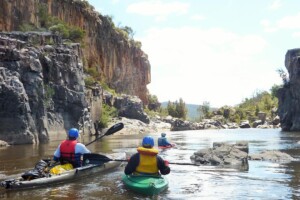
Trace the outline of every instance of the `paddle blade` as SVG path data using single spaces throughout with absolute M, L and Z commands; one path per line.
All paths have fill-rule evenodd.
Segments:
M 111 159 L 104 155 L 92 153 L 88 154 L 83 154 L 83 165 L 92 164 L 103 164 L 103 163 L 111 161 Z
M 118 123 L 109 128 L 104 135 L 107 136 L 112 134 L 124 128 L 124 124 L 120 122 L 121 123 Z
M 86 144 L 86 146 L 90 145 L 91 144 L 105 136 L 111 135 L 116 132 L 120 130 L 124 127 L 124 124 L 120 122 L 121 123 L 118 123 L 114 125 L 107 130 L 105 134 L 104 134 L 92 141 Z

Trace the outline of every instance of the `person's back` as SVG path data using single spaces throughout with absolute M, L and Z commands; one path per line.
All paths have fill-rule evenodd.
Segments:
M 54 154 L 54 160 L 59 162 L 60 160 L 61 164 L 67 163 L 71 163 L 74 167 L 78 167 L 81 166 L 81 159 L 80 161 L 81 155 L 82 155 L 86 153 L 91 153 L 85 146 L 85 145 L 78 142 L 77 139 L 79 136 L 79 132 L 77 129 L 73 128 L 69 130 L 68 135 L 68 139 L 61 142 L 61 143 L 56 150 Z
M 127 175 L 134 173 L 137 174 L 151 174 L 151 175 L 155 174 L 155 175 L 159 174 L 159 172 L 164 175 L 170 173 L 170 168 L 166 165 L 164 160 L 158 155 L 158 150 L 154 148 L 153 149 L 154 144 L 154 140 L 151 136 L 147 136 L 143 138 L 142 147 L 138 147 L 137 149 L 138 153 L 134 154 L 130 159 L 124 171 Z
M 166 133 L 162 133 L 161 135 L 162 136 L 158 138 L 158 146 L 169 146 L 173 144 L 169 143 L 166 137 Z

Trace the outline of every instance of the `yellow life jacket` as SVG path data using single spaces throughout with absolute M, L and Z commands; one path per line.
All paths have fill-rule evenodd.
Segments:
M 140 160 L 139 164 L 136 169 L 136 172 L 141 173 L 145 173 L 154 174 L 158 173 L 157 159 L 156 156 L 158 154 L 158 150 L 153 148 L 149 149 L 151 148 L 138 147 L 137 150 L 139 152 L 140 156 Z

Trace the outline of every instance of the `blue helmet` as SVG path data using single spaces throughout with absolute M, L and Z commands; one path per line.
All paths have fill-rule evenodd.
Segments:
M 79 135 L 79 133 L 78 129 L 74 128 L 71 128 L 68 133 L 69 137 L 72 137 L 77 139 Z
M 150 136 L 146 136 L 143 138 L 142 145 L 142 146 L 146 148 L 150 148 L 154 146 L 154 139 Z
M 166 136 L 166 133 L 161 133 L 161 136 L 164 137 Z

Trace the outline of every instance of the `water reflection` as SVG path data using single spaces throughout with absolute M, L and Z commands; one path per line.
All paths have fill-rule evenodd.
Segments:
M 155 197 L 148 197 L 136 194 L 126 189 L 121 181 L 121 176 L 123 173 L 124 167 L 114 171 L 85 179 L 80 181 L 59 186 L 31 191 L 30 190 L 13 192 L 0 191 L 0 199 L 116 199 L 227 199 L 300 199 L 300 193 L 299 184 L 300 180 L 300 165 L 299 161 L 288 163 L 277 163 L 257 161 L 249 161 L 249 168 L 245 170 L 207 166 L 171 165 L 171 174 L 167 176 L 170 183 L 168 190 Z M 235 143 L 238 141 L 249 141 L 249 154 L 260 152 L 264 150 L 279 150 L 284 151 L 295 158 L 299 158 L 300 146 L 297 142 L 300 140 L 300 133 L 288 133 L 282 132 L 278 129 L 258 130 L 260 129 L 244 129 L 242 130 L 214 130 L 175 132 L 168 133 L 168 140 L 177 144 L 173 149 L 160 150 L 160 155 L 171 162 L 178 162 L 191 163 L 190 156 L 196 151 L 200 149 L 212 147 L 213 142 L 228 142 Z M 51 143 L 44 145 L 24 145 L 5 148 L 0 150 L 0 179 L 4 179 L 18 173 L 25 171 L 25 169 L 32 168 L 34 163 L 45 156 L 52 155 L 55 149 L 61 140 L 65 138 L 65 133 L 57 133 Z M 136 152 L 136 147 L 139 146 L 144 135 L 114 135 L 103 138 L 87 147 L 94 152 L 102 152 L 125 151 L 129 156 Z M 94 138 L 84 137 L 84 142 L 92 141 Z M 152 134 L 156 142 L 160 134 Z

